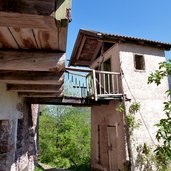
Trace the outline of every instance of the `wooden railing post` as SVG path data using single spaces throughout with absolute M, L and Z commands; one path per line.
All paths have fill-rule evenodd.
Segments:
M 96 79 L 96 75 L 95 70 L 92 70 L 93 75 L 93 79 L 94 91 L 94 96 L 96 102 L 98 100 L 97 96 L 97 92 Z

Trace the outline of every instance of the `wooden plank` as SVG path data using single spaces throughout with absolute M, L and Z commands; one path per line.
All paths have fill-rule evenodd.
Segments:
M 48 15 L 52 14 L 53 11 L 54 13 L 55 7 L 55 0 L 11 0 L 0 0 L 0 10 L 3 11 L 10 11 L 22 13 L 33 14 L 44 15 Z
M 94 61 L 96 58 L 99 52 L 102 45 L 102 41 L 98 41 L 98 46 L 97 44 L 96 50 L 95 50 L 91 60 L 91 62 L 95 62 Z
M 112 93 L 111 92 L 111 90 L 110 85 L 111 87 L 110 80 L 110 75 L 112 74 L 107 74 L 107 80 L 108 90 L 108 94 Z
M 78 67 L 73 68 L 75 67 L 65 67 L 66 70 L 71 71 L 85 72 L 92 72 L 92 69 L 80 68 L 81 67 L 76 68 Z
M 0 48 L 11 48 L 18 49 L 19 48 L 16 42 L 11 34 L 9 29 L 5 27 L 0 27 Z
M 35 29 L 33 30 L 37 44 L 38 44 L 38 48 L 40 49 L 42 48 L 47 49 L 58 50 L 64 52 L 66 51 L 67 37 L 68 28 L 67 26 L 65 27 L 61 27 L 60 22 L 59 25 L 58 23 L 55 31 L 49 30 L 51 31 L 47 30 Z
M 91 61 L 86 61 L 88 60 L 84 61 L 86 60 L 80 60 L 76 62 L 75 63 L 73 66 L 85 66 L 86 67 L 91 65 Z M 92 68 L 92 67 L 91 66 L 91 68 Z
M 34 37 L 32 29 L 22 28 L 24 29 L 18 28 L 14 28 L 10 27 L 9 30 L 10 28 L 11 33 L 17 42 L 17 44 L 18 44 L 20 48 L 25 49 L 37 49 L 38 47 L 36 43 L 36 41 Z
M 61 85 L 40 85 L 42 84 L 38 85 L 34 85 L 22 84 L 7 84 L 7 90 L 9 91 L 13 91 L 28 92 L 52 92 L 50 93 L 55 92 L 60 92 L 65 88 Z
M 55 29 L 57 30 L 48 30 L 50 31 L 46 30 L 34 29 L 33 30 L 37 44 L 38 44 L 38 48 L 41 49 L 43 49 L 41 48 L 45 49 L 60 50 L 62 49 L 59 49 L 59 40 L 60 42 L 58 35 L 58 28 Z M 63 41 L 62 39 L 61 41 Z
M 53 93 L 47 92 L 18 92 L 18 95 L 24 97 L 60 97 L 64 94 L 61 92 L 56 92 L 58 93 L 51 92 Z
M 52 84 L 61 85 L 63 83 L 64 79 L 63 72 L 55 72 L 37 71 L 17 71 L 1 70 L 0 73 L 0 82 L 2 82 L 14 84 Z
M 108 148 L 108 144 L 107 129 L 107 122 L 105 118 L 102 120 L 101 118 L 100 128 L 101 132 L 100 130 L 100 146 L 101 150 L 100 148 L 101 163 L 100 163 L 102 167 L 106 168 L 107 171 L 109 171 L 109 163 Z
M 60 50 L 64 52 L 66 51 L 67 39 L 67 37 L 68 27 L 60 27 L 62 28 L 58 29 L 59 41 L 59 50 Z
M 118 170 L 118 157 L 116 157 L 120 154 L 118 154 L 117 139 L 118 138 L 117 135 L 117 130 L 116 126 L 108 126 L 107 129 L 108 136 L 108 140 L 109 154 L 108 152 L 109 156 L 109 171 L 113 171 Z
M 76 60 L 78 60 L 82 51 L 84 45 L 86 40 L 86 36 L 83 36 L 79 49 L 76 57 Z
M 20 51 L 0 51 L 0 70 L 12 70 L 39 71 L 56 71 L 61 72 L 59 71 L 64 71 L 65 63 L 65 55 L 64 53 L 46 52 Z
M 63 104 L 62 101 L 62 97 L 28 97 L 24 98 L 27 99 L 25 100 L 32 104 Z
M 102 75 L 103 74 L 97 73 L 95 73 L 99 75 L 99 87 L 100 91 L 99 92 L 101 96 L 102 92 L 102 83 L 101 85 L 102 81 L 102 77 L 101 79 Z
M 94 97 L 96 102 L 98 99 L 97 95 L 97 91 L 96 78 L 95 70 L 93 70 L 93 83 Z
M 0 12 L 0 26 L 5 27 L 25 28 L 33 28 L 49 30 L 56 30 L 56 26 L 55 19 L 53 17 L 49 16 L 38 15 L 26 14 L 17 13 L 7 12 Z
M 115 75 L 112 74 L 111 76 L 112 78 L 112 92 L 115 93 L 116 92 L 115 89 L 115 80 L 114 82 Z
M 58 80 L 36 80 L 38 81 L 32 80 L 14 80 L 8 79 L 10 80 L 5 79 L 7 80 L 1 80 L 0 78 L 0 83 L 13 84 L 28 84 L 37 85 L 37 84 L 41 85 L 39 84 L 43 85 L 47 84 L 54 85 L 60 85 L 64 83 L 64 78 L 62 77 Z

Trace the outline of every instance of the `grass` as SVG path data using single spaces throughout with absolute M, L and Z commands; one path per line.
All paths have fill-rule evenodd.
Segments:
M 34 171 L 45 171 L 43 169 L 39 167 L 35 167 Z

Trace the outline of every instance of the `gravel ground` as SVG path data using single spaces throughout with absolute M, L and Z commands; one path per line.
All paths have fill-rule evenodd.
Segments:
M 52 167 L 45 164 L 39 163 L 40 166 L 46 171 L 68 171 L 70 170 L 62 169 L 57 169 Z

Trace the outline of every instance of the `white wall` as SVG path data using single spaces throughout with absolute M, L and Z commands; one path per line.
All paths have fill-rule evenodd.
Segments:
M 23 99 L 18 97 L 17 93 L 8 91 L 6 89 L 6 84 L 2 83 L 0 83 L 0 120 L 13 119 L 17 119 L 22 117 L 22 113 Z
M 8 144 L 7 157 L 2 160 L 5 160 L 5 162 L 3 166 L 1 160 L 1 167 L 5 168 L 7 171 L 10 170 L 10 167 L 12 163 L 13 163 L 15 159 L 15 155 L 17 138 L 17 133 L 18 119 L 21 118 L 22 118 L 23 112 L 23 99 L 18 97 L 17 93 L 7 91 L 6 88 L 6 84 L 2 83 L 0 83 L 0 120 L 5 120 L 8 128 L 8 132 L 6 137 L 8 138 Z M 1 141 L 3 141 L 2 138 Z M 11 168 L 11 169 L 15 170 L 12 168 Z M 4 145 L 6 145 L 5 143 Z
M 164 55 L 164 51 L 160 49 L 147 47 L 146 46 L 126 44 L 120 44 L 120 57 L 121 67 L 123 71 L 124 75 L 122 81 L 124 93 L 125 93 L 128 99 L 131 99 L 131 102 L 127 102 L 127 107 L 134 101 L 134 97 L 138 103 L 139 101 L 141 105 L 140 113 L 137 113 L 136 118 L 139 119 L 142 124 L 139 128 L 134 130 L 134 142 L 136 145 L 146 143 L 150 145 L 154 145 L 153 141 L 151 140 L 150 135 L 152 136 L 153 140 L 157 143 L 155 139 L 156 129 L 155 124 L 159 122 L 159 121 L 163 116 L 163 101 L 167 101 L 167 97 L 165 93 L 168 88 L 168 82 L 167 78 L 161 81 L 161 85 L 157 86 L 154 84 L 147 84 L 147 80 L 150 73 L 158 69 L 158 63 L 164 61 L 165 61 Z M 134 55 L 136 53 L 144 55 L 145 63 L 145 71 L 136 71 L 134 67 Z M 150 136 L 143 122 L 144 118 L 144 120 L 149 131 Z M 135 148 L 133 148 L 135 155 Z M 142 120 L 141 114 L 143 118 Z

